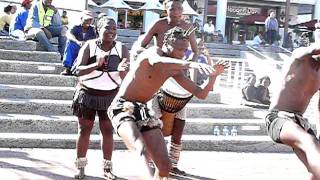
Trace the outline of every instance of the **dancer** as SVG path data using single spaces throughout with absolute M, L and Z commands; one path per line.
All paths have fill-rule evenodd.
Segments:
M 162 132 L 164 136 L 172 136 L 167 146 L 168 148 L 169 155 L 172 165 L 171 174 L 182 175 L 186 175 L 186 172 L 179 169 L 178 164 L 180 156 L 180 152 L 182 151 L 182 142 L 181 142 L 183 131 L 185 126 L 186 114 L 186 105 L 191 99 L 193 97 L 191 93 L 182 88 L 173 78 L 169 78 L 160 89 L 160 90 L 154 97 L 152 101 L 152 108 L 155 112 L 155 116 L 163 121 L 163 125 Z M 201 63 L 205 63 L 211 65 L 213 64 L 211 59 L 206 50 L 204 55 L 198 56 L 197 62 Z M 204 50 L 200 48 L 205 48 L 202 43 L 201 39 L 197 39 L 199 51 L 203 52 Z M 201 83 L 198 81 L 195 82 L 198 84 L 204 84 L 206 76 L 199 73 L 197 76 L 203 78 Z M 185 56 L 190 56 L 190 49 L 185 54 Z
M 223 72 L 226 65 L 224 62 L 216 65 L 215 70 L 209 65 L 199 63 L 183 61 L 184 53 L 188 47 L 188 43 L 189 33 L 181 28 L 175 27 L 167 32 L 164 38 L 164 44 L 161 51 L 155 47 L 147 49 L 139 55 L 137 60 L 128 73 L 121 86 L 118 93 L 108 111 L 109 118 L 111 119 L 113 126 L 118 135 L 122 138 L 128 148 L 134 150 L 139 156 L 139 163 L 137 163 L 142 169 L 145 179 L 167 179 L 171 167 L 171 163 L 168 154 L 163 136 L 160 129 L 161 125 L 161 121 L 150 114 L 149 109 L 146 104 L 159 89 L 162 85 L 169 77 L 173 77 L 181 86 L 192 93 L 197 97 L 203 99 L 208 95 L 210 89 L 213 85 L 217 76 Z M 183 70 L 192 69 L 197 69 L 210 76 L 208 84 L 202 88 L 199 87 L 184 75 Z M 157 169 L 153 176 L 148 164 L 147 155 L 148 153 L 155 164 Z M 160 56 L 155 54 L 163 52 Z
M 86 155 L 89 144 L 90 134 L 94 124 L 95 115 L 98 113 L 100 130 L 102 135 L 102 140 L 101 147 L 103 152 L 104 176 L 109 179 L 115 179 L 116 177 L 112 172 L 112 162 L 111 162 L 113 147 L 113 130 L 112 125 L 107 115 L 107 109 L 118 91 L 120 84 L 128 69 L 129 55 L 128 50 L 121 42 L 115 41 L 116 33 L 116 23 L 111 17 L 104 17 L 99 20 L 98 24 L 99 38 L 93 40 L 89 40 L 80 50 L 76 67 L 76 73 L 79 77 L 79 83 L 76 89 L 73 102 L 73 114 L 77 116 L 79 120 L 79 137 L 77 141 L 77 158 L 75 163 L 77 168 L 79 169 L 79 173 L 74 177 L 80 179 L 84 177 L 84 168 L 87 163 Z
M 151 41 L 154 36 L 156 39 L 156 45 L 161 48 L 162 47 L 165 33 L 170 29 L 177 26 L 186 30 L 189 29 L 194 29 L 193 25 L 184 21 L 182 12 L 183 12 L 182 0 L 165 0 L 163 4 L 168 15 L 167 17 L 160 19 L 157 21 L 155 23 L 146 33 L 146 34 L 141 42 L 141 47 L 146 47 Z M 194 51 L 194 57 L 193 55 L 192 60 L 196 61 L 197 59 L 198 51 L 195 33 L 193 31 L 189 37 L 189 39 L 193 53 Z
M 293 148 L 293 150 L 306 167 L 311 174 L 311 179 L 316 180 L 320 180 L 320 144 L 316 137 L 315 133 L 311 128 L 309 122 L 302 115 L 306 110 L 310 100 L 320 87 L 320 70 L 319 72 L 320 64 L 320 43 L 312 46 L 301 48 L 295 50 L 292 57 L 293 61 L 287 71 L 283 80 L 283 85 L 281 89 L 274 100 L 272 101 L 269 114 L 265 117 L 268 133 L 273 141 L 287 145 Z

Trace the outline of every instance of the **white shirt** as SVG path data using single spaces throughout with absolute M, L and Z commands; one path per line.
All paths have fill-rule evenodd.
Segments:
M 252 44 L 253 42 L 253 45 L 259 46 L 262 42 L 262 41 L 259 36 L 260 35 L 256 35 L 254 38 Z
M 215 28 L 213 24 L 209 25 L 210 24 L 206 23 L 203 28 L 204 32 L 206 32 L 210 34 L 213 34 L 215 30 Z

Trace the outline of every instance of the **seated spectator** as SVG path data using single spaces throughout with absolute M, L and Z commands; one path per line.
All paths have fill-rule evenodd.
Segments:
M 61 18 L 56 8 L 51 4 L 53 0 L 40 0 L 35 2 L 35 3 L 32 7 L 28 17 L 26 27 L 25 25 L 25 30 L 27 33 L 28 38 L 36 38 L 45 49 L 46 50 L 51 52 L 55 52 L 56 50 L 49 40 L 53 37 L 58 37 L 58 50 L 62 58 L 64 52 L 66 41 L 66 31 L 67 31 L 66 27 L 62 25 Z
M 27 17 L 28 19 L 29 9 L 31 8 L 33 0 L 23 0 L 21 4 L 21 5 L 23 8 L 23 10 L 19 12 L 16 16 L 14 20 L 13 19 L 10 25 L 9 31 L 9 35 L 14 38 L 20 40 L 25 40 L 26 38 L 25 36 L 24 29 L 26 25 Z
M 251 74 L 247 80 L 245 87 L 242 88 L 242 92 L 243 98 L 244 99 L 247 101 L 258 103 L 259 103 L 261 102 L 257 100 L 257 88 L 255 86 L 256 80 L 256 76 L 255 74 Z
M 299 42 L 299 47 L 306 47 L 310 46 L 310 42 L 308 34 L 308 32 L 303 32 L 300 37 Z
M 293 51 L 293 45 L 292 32 L 289 32 L 285 38 L 283 43 L 283 47 L 290 51 Z
M 256 34 L 253 40 L 253 44 L 252 45 L 256 47 L 260 47 L 258 46 L 263 45 L 265 44 L 265 42 L 263 38 L 262 32 L 258 32 L 260 33 Z
M 270 86 L 271 82 L 270 78 L 267 76 L 263 76 L 265 77 L 260 78 L 258 86 L 256 88 L 257 92 L 256 93 L 256 97 L 259 102 L 263 104 L 270 105 L 270 96 L 268 87 Z
M 10 13 L 12 17 L 13 17 L 17 10 L 17 6 L 13 4 L 10 4 L 11 8 Z
M 196 18 L 193 24 L 194 27 L 198 29 L 195 30 L 195 34 L 197 38 L 202 38 L 203 28 L 203 26 L 201 24 L 201 20 L 197 18 Z
M 67 35 L 68 39 L 66 46 L 66 47 L 63 58 L 63 65 L 66 69 L 60 74 L 63 75 L 72 75 L 71 70 L 72 67 L 78 55 L 80 49 L 84 43 L 88 40 L 96 38 L 95 28 L 91 25 L 93 21 L 93 16 L 91 12 L 89 11 L 84 11 L 82 16 L 81 19 L 81 24 L 79 25 L 75 25 L 70 31 Z
M 224 37 L 222 33 L 221 34 L 221 30 L 219 30 L 217 31 L 218 41 L 220 43 L 224 43 Z
M 62 24 L 63 25 L 68 26 L 69 22 L 68 20 L 67 11 L 63 10 L 61 18 Z
M 5 7 L 4 8 L 4 12 L 5 14 L 1 16 L 0 17 L 0 36 L 8 36 L 9 34 L 9 28 L 11 21 L 12 17 L 11 12 L 11 10 L 13 6 L 9 5 Z
M 204 38 L 205 42 L 209 42 L 208 37 L 209 37 L 212 39 L 210 40 L 211 42 L 214 37 L 212 36 L 214 36 L 215 28 L 211 19 L 210 21 L 209 19 L 208 23 L 205 24 L 203 28 L 204 34 Z

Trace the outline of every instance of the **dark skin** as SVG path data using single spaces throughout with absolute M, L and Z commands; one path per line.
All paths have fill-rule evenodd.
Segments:
M 82 32 L 86 33 L 87 31 L 88 33 L 89 28 L 92 23 L 93 19 L 89 19 L 83 20 L 82 18 Z M 76 39 L 76 38 L 72 33 L 68 33 L 68 39 L 76 43 L 81 47 L 84 43 L 84 41 L 80 41 Z
M 149 48 L 140 55 L 128 73 L 122 84 L 116 97 L 122 97 L 128 101 L 146 103 L 153 98 L 153 96 L 168 78 L 172 77 L 183 87 L 199 98 L 204 99 L 208 94 L 215 81 L 216 77 L 224 71 L 226 64 L 222 63 L 218 65 L 214 68 L 208 65 L 180 60 L 184 57 L 184 53 L 188 46 L 188 40 L 175 40 L 172 44 L 163 46 L 161 56 L 155 56 L 159 51 L 159 49 L 153 48 Z M 139 156 L 139 163 L 136 165 L 140 165 L 145 175 L 144 175 L 146 179 L 151 179 L 155 177 L 167 177 L 171 168 L 171 163 L 169 159 L 164 138 L 160 129 L 157 128 L 142 132 L 139 131 L 134 121 L 124 121 L 118 129 L 119 134 L 129 149 L 134 150 Z M 208 84 L 204 88 L 199 87 L 192 81 L 183 74 L 182 70 L 191 68 L 196 69 L 210 76 Z M 148 166 L 148 156 L 149 154 L 158 169 L 154 176 Z
M 168 17 L 158 20 L 149 30 L 146 34 L 141 43 L 141 47 L 146 47 L 151 41 L 154 36 L 156 37 L 156 44 L 158 47 L 162 47 L 164 38 L 164 34 L 170 29 L 171 29 L 176 26 L 180 27 L 186 30 L 190 28 L 192 29 L 194 28 L 192 24 L 185 22 L 183 19 L 182 10 L 183 12 L 182 4 L 181 2 L 173 1 L 175 2 L 171 2 L 166 5 L 166 9 L 168 16 Z M 198 50 L 195 33 L 193 31 L 189 37 L 190 44 L 193 52 L 196 55 L 191 59 L 196 60 L 198 52 Z
M 283 85 L 277 97 L 275 102 L 272 103 L 270 107 L 283 111 L 292 112 L 302 114 L 305 112 L 312 96 L 320 89 L 320 73 L 319 69 L 320 65 L 319 59 L 320 49 L 320 45 L 316 44 L 305 48 L 301 48 L 295 51 L 293 55 L 293 61 L 288 70 L 285 76 Z M 280 141 L 285 144 L 293 148 L 294 151 L 298 157 L 304 164 L 310 173 L 313 180 L 320 180 L 320 145 L 318 140 L 313 136 L 309 134 L 297 124 L 292 121 L 286 121 L 283 126 L 280 133 Z
M 97 54 L 97 62 L 88 65 L 88 62 L 90 54 L 90 49 L 88 43 L 80 50 L 78 58 L 80 58 L 79 64 L 77 70 L 78 75 L 84 75 L 90 73 L 95 70 L 96 70 L 100 67 L 105 65 L 105 56 L 108 55 L 107 51 L 111 50 L 113 46 L 113 42 L 116 36 L 116 25 L 114 21 L 110 20 L 107 25 L 99 29 L 100 38 L 102 42 L 102 48 L 105 52 L 101 52 L 101 54 Z M 80 134 L 79 138 L 77 142 L 77 157 L 85 157 L 88 149 L 89 143 L 90 134 L 94 124 L 93 120 L 79 118 L 79 124 Z M 104 160 L 105 159 L 111 160 L 113 148 L 113 130 L 112 125 L 109 119 L 99 119 L 99 124 L 101 133 L 103 138 L 102 143 L 102 148 Z M 128 69 L 129 55 L 128 49 L 124 45 L 122 48 L 122 54 L 123 60 L 119 66 L 118 71 L 120 71 L 120 75 L 123 79 Z

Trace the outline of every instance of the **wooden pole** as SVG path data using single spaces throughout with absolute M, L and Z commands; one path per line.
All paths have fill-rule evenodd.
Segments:
M 88 0 L 85 0 L 85 10 L 88 10 Z
M 203 23 L 204 25 L 207 21 L 208 9 L 208 0 L 205 0 L 204 5 L 204 10 Z
M 286 0 L 285 16 L 284 32 L 284 36 L 283 38 L 286 38 L 288 34 L 289 21 L 290 13 L 290 9 L 291 3 L 290 5 L 290 0 Z M 286 39 L 282 39 L 284 40 Z

